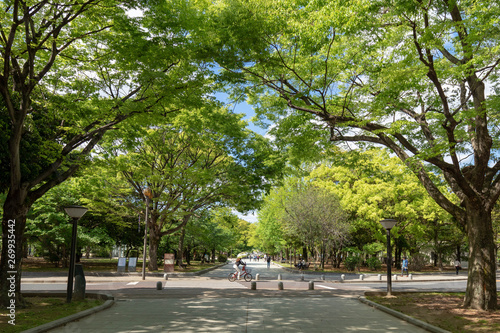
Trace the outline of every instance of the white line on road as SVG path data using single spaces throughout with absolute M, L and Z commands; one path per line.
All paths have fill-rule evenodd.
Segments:
M 317 287 L 326 288 L 326 289 L 330 289 L 334 290 L 337 289 L 337 288 L 325 286 L 323 285 L 317 285 Z
M 129 282 L 131 283 L 127 283 L 127 285 L 135 285 L 139 283 L 140 282 Z

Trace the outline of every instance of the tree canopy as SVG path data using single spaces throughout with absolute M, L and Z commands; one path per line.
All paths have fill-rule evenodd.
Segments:
M 225 70 L 224 78 L 233 83 L 237 94 L 246 93 L 260 116 L 270 119 L 302 119 L 308 126 L 296 121 L 287 133 L 297 141 L 298 134 L 303 134 L 308 143 L 312 132 L 304 129 L 323 129 L 333 142 L 351 146 L 381 145 L 388 148 L 415 173 L 430 195 L 468 233 L 470 248 L 469 280 L 465 301 L 466 306 L 482 309 L 496 308 L 495 262 L 491 218 L 491 212 L 500 195 L 499 126 L 498 72 L 500 63 L 499 38 L 500 6 L 489 1 L 448 0 L 424 2 L 406 1 L 333 1 L 321 2 L 283 1 L 278 2 L 226 0 L 207 7 L 211 18 L 197 33 L 210 42 L 206 47 Z M 447 194 L 451 190 L 459 200 L 452 200 Z M 440 187 L 441 179 L 446 180 L 447 188 Z
M 13 0 L 0 3 L 0 51 L 2 58 L 0 70 L 0 125 L 2 129 L 0 148 L 0 191 L 7 194 L 4 201 L 2 221 L 3 237 L 0 276 L 1 304 L 8 305 L 6 275 L 8 271 L 16 271 L 16 303 L 22 306 L 20 273 L 21 269 L 22 245 L 27 213 L 33 203 L 53 188 L 71 177 L 86 161 L 97 143 L 111 130 L 123 125 L 132 118 L 149 124 L 163 121 L 166 115 L 188 105 L 200 106 L 208 101 L 209 77 L 193 53 L 193 46 L 181 23 L 186 16 L 174 15 L 167 21 L 163 21 L 163 29 L 154 29 L 147 2 L 131 4 L 127 1 L 104 0 L 66 1 L 29 1 Z M 14 267 L 7 268 L 7 232 L 9 220 L 15 221 L 14 235 L 19 243 L 16 249 Z M 135 18 L 129 15 L 129 9 L 139 7 L 146 14 Z M 181 9 L 173 5 L 165 8 L 164 14 L 177 12 Z

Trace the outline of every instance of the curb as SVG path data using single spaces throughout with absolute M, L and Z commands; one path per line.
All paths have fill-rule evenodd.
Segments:
M 414 325 L 422 328 L 430 332 L 439 333 L 450 333 L 452 332 L 437 327 L 399 312 L 381 305 L 377 303 L 367 300 L 364 296 L 359 296 L 358 299 L 361 302 L 369 306 L 373 307 L 377 309 L 385 312 L 393 316 L 406 321 Z
M 115 298 L 108 294 L 92 293 L 86 293 L 86 297 L 98 299 L 106 299 L 105 303 L 101 305 L 82 311 L 66 317 L 61 318 L 56 320 L 33 328 L 23 331 L 23 333 L 35 333 L 46 332 L 51 330 L 55 328 L 63 326 L 70 322 L 78 320 L 93 314 L 109 308 L 115 303 L 114 299 Z M 54 293 L 48 292 L 46 293 L 23 293 L 23 296 L 35 296 L 42 297 L 59 296 L 66 297 L 66 293 Z

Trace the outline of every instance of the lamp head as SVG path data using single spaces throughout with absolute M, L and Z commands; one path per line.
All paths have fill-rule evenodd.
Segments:
M 381 225 L 387 230 L 390 230 L 396 225 L 397 221 L 393 219 L 385 219 L 380 221 Z
M 86 213 L 88 209 L 85 207 L 75 205 L 71 205 L 64 208 L 65 212 L 72 218 L 80 218 Z

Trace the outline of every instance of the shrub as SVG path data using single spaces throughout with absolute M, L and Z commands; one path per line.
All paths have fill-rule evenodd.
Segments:
M 357 256 L 350 256 L 345 258 L 344 263 L 345 266 L 348 271 L 354 271 L 358 265 L 359 263 L 359 257 Z
M 369 270 L 375 271 L 381 269 L 382 266 L 380 261 L 378 258 L 374 257 L 370 258 L 368 258 L 366 262 L 367 262 L 367 266 L 371 269 Z
M 110 258 L 112 250 L 111 247 L 107 246 L 99 246 L 93 251 L 92 252 L 93 256 L 95 257 Z
M 223 255 L 219 255 L 218 257 L 218 261 L 222 263 L 226 262 L 227 260 L 227 256 Z

